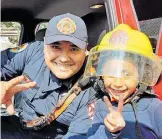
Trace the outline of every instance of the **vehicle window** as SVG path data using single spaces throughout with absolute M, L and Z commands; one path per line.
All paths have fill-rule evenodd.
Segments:
M 150 37 L 152 38 L 156 38 L 158 36 L 160 27 L 162 20 L 162 18 L 156 18 L 154 19 L 144 20 L 139 22 L 140 24 L 141 31 L 145 33 Z
M 48 22 L 42 22 L 38 24 L 35 30 L 35 35 L 39 30 L 46 29 L 47 28 Z
M 162 22 L 162 18 L 156 18 L 154 19 L 144 20 L 139 22 L 140 24 L 141 31 L 145 33 L 150 39 L 150 41 L 153 47 L 154 53 L 156 50 L 156 46 L 158 38 L 160 27 L 160 26 Z
M 6 49 L 9 48 L 13 48 L 18 46 L 20 42 L 20 38 L 21 34 L 22 26 L 20 23 L 16 22 L 1 22 L 1 26 L 0 39 L 0 49 L 1 51 Z

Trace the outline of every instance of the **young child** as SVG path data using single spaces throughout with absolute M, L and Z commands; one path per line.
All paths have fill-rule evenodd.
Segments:
M 117 138 L 128 139 L 162 139 L 162 103 L 156 96 L 150 87 L 155 85 L 160 75 L 162 70 L 162 66 L 160 62 L 160 58 L 153 53 L 152 47 L 147 36 L 141 32 L 132 29 L 127 25 L 121 24 L 112 31 L 106 34 L 99 45 L 95 47 L 91 50 L 84 75 L 85 77 L 94 76 L 100 77 L 103 82 L 103 87 L 100 89 L 103 90 L 105 95 L 103 98 L 98 100 L 96 104 L 92 128 L 88 131 L 88 138 L 103 139 Z

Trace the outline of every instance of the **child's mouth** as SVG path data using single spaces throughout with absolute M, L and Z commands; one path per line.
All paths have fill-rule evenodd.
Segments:
M 124 93 L 127 89 L 121 90 L 114 89 L 112 88 L 108 88 L 108 90 L 112 93 L 120 95 L 120 94 Z

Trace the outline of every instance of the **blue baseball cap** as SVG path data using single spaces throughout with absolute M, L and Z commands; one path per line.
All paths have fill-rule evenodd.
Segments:
M 59 41 L 68 41 L 74 44 L 80 48 L 83 49 L 86 47 L 88 39 L 87 30 L 86 26 L 83 20 L 79 17 L 69 13 L 68 13 L 53 17 L 49 22 L 45 35 L 45 43 L 46 45 L 49 44 Z

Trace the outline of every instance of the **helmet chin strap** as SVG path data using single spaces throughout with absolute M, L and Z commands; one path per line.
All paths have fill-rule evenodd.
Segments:
M 133 102 L 137 102 L 140 98 L 140 97 L 146 90 L 148 86 L 147 86 L 143 84 L 139 84 L 137 87 L 137 88 L 135 92 L 136 93 L 132 93 L 134 94 L 126 100 L 125 103 Z
M 145 93 L 149 95 L 156 96 L 157 96 L 152 89 L 147 86 L 148 85 L 143 84 L 139 84 L 135 93 L 125 101 L 125 103 L 134 102 L 135 102 L 136 104 L 137 100 L 138 102 L 142 94 L 143 95 Z
M 96 91 L 101 90 L 103 92 L 105 92 L 103 80 L 101 77 L 97 77 L 95 83 L 94 84 L 94 88 Z
M 126 99 L 124 103 L 126 103 L 124 104 L 131 102 L 135 102 L 135 104 L 138 100 L 139 102 L 139 100 L 142 94 L 143 96 L 144 92 L 146 94 L 151 95 L 156 97 L 157 96 L 151 88 L 144 84 L 138 84 L 136 91 L 131 96 Z M 107 93 L 105 93 L 105 90 L 103 80 L 101 77 L 98 77 L 95 81 L 94 85 L 94 89 L 97 91 L 100 90 L 105 94 L 107 95 Z M 107 96 L 111 97 L 110 94 Z

